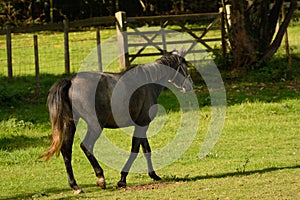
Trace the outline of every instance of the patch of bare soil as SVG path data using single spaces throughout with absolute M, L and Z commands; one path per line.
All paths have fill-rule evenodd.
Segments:
M 123 189 L 122 187 L 123 191 L 127 191 L 138 190 L 138 191 L 151 190 L 155 189 L 164 188 L 172 184 L 173 183 L 162 182 L 160 183 L 151 184 L 145 185 L 139 185 L 131 187 L 128 187 L 128 186 L 124 188 Z

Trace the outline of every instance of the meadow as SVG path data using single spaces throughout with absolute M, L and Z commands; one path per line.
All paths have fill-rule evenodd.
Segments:
M 79 195 L 74 195 L 67 182 L 67 176 L 61 156 L 51 159 L 48 163 L 36 158 L 45 151 L 50 144 L 51 130 L 47 108 L 45 103 L 48 90 L 56 80 L 66 76 L 59 73 L 44 73 L 41 77 L 41 93 L 39 98 L 35 98 L 35 77 L 30 75 L 15 76 L 11 81 L 2 75 L 0 81 L 0 175 L 0 199 L 155 199 L 300 199 L 300 139 L 299 135 L 300 125 L 300 101 L 299 48 L 300 39 L 296 37 L 299 26 L 292 26 L 291 31 L 291 38 L 295 37 L 292 48 L 295 55 L 292 67 L 293 73 L 285 71 L 286 61 L 284 50 L 280 50 L 278 54 L 268 65 L 259 71 L 250 73 L 238 79 L 231 79 L 227 73 L 222 73 L 225 84 L 227 99 L 227 111 L 223 130 L 215 147 L 205 158 L 199 158 L 199 152 L 211 120 L 210 96 L 204 82 L 199 81 L 194 87 L 199 105 L 199 128 L 191 144 L 181 157 L 169 165 L 156 171 L 164 179 L 159 182 L 152 181 L 146 173 L 129 173 L 128 178 L 128 187 L 120 189 L 116 187 L 120 175 L 120 171 L 102 163 L 107 183 L 107 189 L 103 190 L 97 187 L 93 170 L 79 146 L 81 141 L 80 134 L 76 134 L 73 150 L 73 165 L 74 173 L 78 183 L 86 193 Z M 176 128 L 182 117 L 180 108 L 175 96 L 170 91 L 164 90 L 158 101 L 166 110 L 167 120 L 159 133 L 149 138 L 153 150 L 160 149 L 175 136 Z M 130 150 L 131 136 L 119 130 L 106 129 L 103 134 L 109 138 L 116 145 L 126 151 Z

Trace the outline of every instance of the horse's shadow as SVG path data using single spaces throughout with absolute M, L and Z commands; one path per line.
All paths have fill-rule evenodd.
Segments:
M 191 182 L 200 180 L 205 179 L 211 179 L 220 178 L 231 177 L 244 176 L 248 176 L 254 174 L 263 174 L 272 172 L 280 170 L 296 169 L 300 168 L 300 165 L 293 165 L 295 166 L 278 167 L 274 167 L 266 168 L 258 170 L 246 171 L 240 171 L 217 174 L 205 175 L 191 177 L 187 176 L 183 177 L 171 176 L 164 176 L 163 181 L 164 182 Z
M 204 179 L 210 179 L 230 177 L 248 176 L 254 174 L 262 174 L 269 173 L 281 170 L 298 169 L 300 168 L 300 165 L 293 165 L 295 166 L 276 167 L 264 168 L 264 169 L 240 172 L 240 171 L 224 173 L 208 175 L 203 175 L 191 177 L 187 176 L 183 177 L 171 176 L 165 176 L 164 175 L 163 180 L 150 185 L 171 184 L 174 182 L 192 182 Z M 41 197 L 45 197 L 50 196 L 54 194 L 57 194 L 70 191 L 69 187 L 64 187 L 66 188 L 50 188 L 38 194 L 29 194 L 19 195 L 2 198 L 0 198 L 0 199 L 4 200 L 15 199 L 33 199 Z M 88 192 L 98 191 L 98 187 L 94 184 L 81 184 L 84 189 Z M 82 195 L 74 195 L 70 192 L 68 196 L 62 197 L 57 199 L 81 199 Z M 133 187 L 129 186 L 130 190 L 138 189 L 141 187 L 146 188 L 147 184 L 143 185 L 139 185 L 140 187 L 135 186 Z M 117 190 L 116 186 L 108 186 L 107 190 L 110 191 L 115 191 Z M 152 187 L 148 187 L 152 189 L 154 188 Z

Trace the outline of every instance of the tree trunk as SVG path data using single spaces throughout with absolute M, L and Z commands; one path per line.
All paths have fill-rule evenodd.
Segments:
M 274 55 L 280 46 L 282 40 L 297 4 L 297 0 L 291 0 L 291 2 L 288 11 L 279 28 L 279 30 L 275 35 L 277 22 L 280 18 L 280 14 L 283 4 L 283 0 L 275 0 L 272 6 L 270 6 L 271 0 L 257 0 L 253 1 L 247 0 L 232 0 L 232 6 L 231 21 L 232 25 L 229 34 L 232 49 L 231 50 L 233 61 L 233 69 L 240 71 L 245 71 L 254 66 L 259 67 L 262 62 L 266 61 Z
M 233 58 L 233 68 L 236 69 L 242 68 L 245 66 L 250 66 L 257 58 L 257 51 L 256 53 L 257 45 L 256 38 L 251 32 L 251 27 L 249 26 L 250 22 L 249 16 L 247 14 L 247 10 L 249 6 L 247 1 L 236 0 L 232 1 L 231 24 L 230 38 L 231 43 Z
M 282 23 L 279 28 L 274 40 L 273 41 L 264 52 L 263 57 L 262 55 L 262 60 L 264 60 L 264 61 L 272 57 L 276 52 L 280 46 L 284 35 L 286 32 L 290 21 L 296 8 L 297 4 L 297 0 L 292 0 L 290 6 L 286 15 Z

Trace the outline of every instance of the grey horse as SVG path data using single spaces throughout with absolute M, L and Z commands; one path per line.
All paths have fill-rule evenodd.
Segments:
M 130 126 L 135 127 L 132 139 L 131 153 L 121 172 L 121 178 L 117 185 L 120 187 L 126 187 L 126 178 L 131 166 L 138 154 L 141 146 L 147 162 L 149 176 L 155 180 L 162 180 L 155 172 L 152 165 L 151 156 L 151 150 L 146 133 L 150 123 L 156 115 L 157 109 L 153 109 L 157 104 L 157 100 L 162 90 L 168 82 L 172 84 L 183 92 L 192 90 L 192 81 L 187 69 L 191 64 L 184 59 L 183 52 L 179 52 L 175 50 L 158 59 L 152 63 L 142 65 L 132 68 L 120 73 L 82 72 L 76 74 L 68 78 L 56 82 L 50 89 L 47 100 L 52 128 L 52 143 L 48 151 L 47 151 L 39 157 L 48 160 L 55 154 L 58 156 L 61 151 L 68 176 L 68 182 L 76 195 L 84 191 L 77 184 L 73 174 L 71 161 L 72 153 L 72 147 L 77 124 L 80 117 L 88 124 L 88 130 L 80 146 L 94 169 L 96 175 L 98 179 L 97 183 L 102 189 L 106 188 L 106 184 L 103 171 L 93 153 L 94 145 L 104 128 L 118 128 Z

